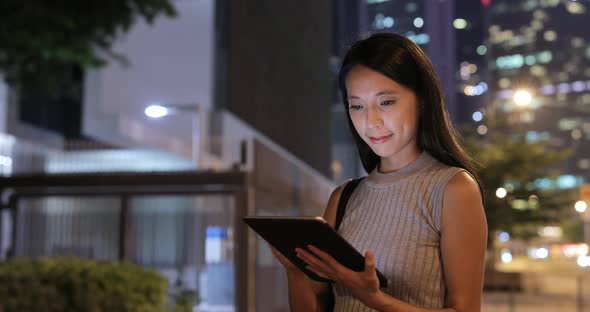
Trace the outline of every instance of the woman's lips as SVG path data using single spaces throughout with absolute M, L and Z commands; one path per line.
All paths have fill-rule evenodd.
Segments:
M 378 137 L 369 137 L 370 141 L 374 144 L 380 144 L 385 142 L 390 139 L 393 134 L 390 134 L 390 135 Z

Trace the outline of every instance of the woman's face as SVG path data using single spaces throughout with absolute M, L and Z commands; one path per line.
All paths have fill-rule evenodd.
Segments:
M 380 73 L 361 65 L 357 65 L 352 68 L 346 77 L 345 81 L 351 119 L 358 134 L 382 160 L 382 167 L 386 163 L 392 166 L 403 165 L 416 158 L 420 153 L 417 144 L 418 113 L 417 96 L 411 89 L 401 85 Z

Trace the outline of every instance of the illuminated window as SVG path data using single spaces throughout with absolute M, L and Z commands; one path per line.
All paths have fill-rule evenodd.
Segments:
M 535 56 L 531 55 L 529 55 L 525 57 L 525 63 L 530 66 L 534 65 L 536 63 L 536 59 Z
M 415 35 L 408 35 L 408 38 L 413 41 L 417 44 L 421 45 L 428 44 L 426 43 L 430 42 L 430 37 L 428 34 L 422 33 L 421 34 Z
M 554 7 L 559 5 L 560 1 L 561 0 L 541 0 L 541 4 L 547 7 Z
M 506 78 L 502 78 L 498 81 L 498 86 L 499 84 L 500 88 L 505 89 L 510 87 L 511 83 L 510 79 Z
M 576 187 L 577 186 L 581 184 L 581 178 L 571 175 L 563 175 L 558 178 L 556 182 L 558 187 L 563 189 Z
M 539 4 L 537 0 L 529 0 L 523 3 L 523 8 L 528 11 L 532 11 L 533 10 L 539 6 Z
M 584 46 L 584 39 L 579 37 L 575 37 L 571 39 L 571 43 L 573 47 L 578 48 L 580 48 Z
M 542 20 L 547 17 L 547 15 L 544 10 L 538 9 L 533 12 L 533 16 L 535 20 Z
M 580 120 L 576 119 L 566 118 L 562 118 L 564 119 L 559 120 L 558 125 L 559 129 L 564 131 L 568 131 L 573 130 L 579 127 L 581 124 Z
M 571 85 L 572 90 L 575 92 L 581 92 L 585 90 L 586 88 L 586 84 L 584 82 L 580 81 L 576 81 L 571 84 Z
M 545 85 L 541 88 L 543 95 L 551 95 L 555 93 L 556 91 L 556 89 L 554 85 Z
M 547 72 L 545 68 L 545 67 L 539 65 L 535 65 L 530 68 L 531 75 L 532 74 L 535 76 L 544 76 L 548 73 Z
M 526 140 L 531 143 L 533 143 L 539 140 L 539 136 L 537 132 L 535 131 L 528 131 L 526 135 Z
M 552 51 L 544 51 L 537 54 L 537 61 L 541 63 L 547 63 L 551 62 L 553 56 L 551 52 Z
M 558 91 L 561 93 L 569 93 L 571 90 L 571 86 L 567 83 L 560 83 L 558 86 Z M 565 73 L 559 73 L 557 77 L 562 76 L 561 75 Z M 563 77 L 559 77 L 561 78 Z
M 539 178 L 541 179 L 536 179 L 534 182 L 535 187 L 543 189 L 553 188 L 553 182 L 551 179 L 547 178 Z
M 376 15 L 374 19 L 374 24 L 375 28 L 379 29 L 383 29 L 385 26 L 384 27 L 384 22 L 385 16 L 382 14 L 380 13 Z
M 388 16 L 383 19 L 383 24 L 385 28 L 389 28 L 393 27 L 393 26 L 395 22 L 393 18 Z
M 540 31 L 543 27 L 543 23 L 537 20 L 535 20 L 531 22 L 531 26 L 533 30 L 538 31 Z
M 585 13 L 585 7 L 583 4 L 573 1 L 566 3 L 566 8 L 569 13 L 574 14 L 581 14 Z
M 412 13 L 417 11 L 418 7 L 418 5 L 414 2 L 409 2 L 411 3 L 407 3 L 405 8 L 407 12 Z
M 458 18 L 453 21 L 453 26 L 457 29 L 464 29 L 466 28 L 468 24 L 466 20 L 461 18 Z
M 571 131 L 571 135 L 572 139 L 576 140 L 580 140 L 582 137 L 582 131 L 578 129 L 575 129 Z
M 496 64 L 498 68 L 508 69 L 513 68 L 519 68 L 523 66 L 524 64 L 524 59 L 523 55 L 519 54 L 515 54 L 517 55 L 513 55 L 498 57 L 496 60 Z
M 556 40 L 557 38 L 557 33 L 555 31 L 551 30 L 546 30 L 543 35 L 545 40 L 551 42 Z

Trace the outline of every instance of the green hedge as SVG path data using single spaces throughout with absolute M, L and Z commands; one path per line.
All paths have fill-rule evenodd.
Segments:
M 37 260 L 21 259 L 15 259 L 0 263 L 0 312 L 21 312 L 38 311 L 55 312 L 84 311 L 95 312 L 139 311 L 143 312 L 162 311 L 166 310 L 167 290 L 167 280 L 155 272 L 132 264 L 104 262 L 71 258 L 54 258 Z

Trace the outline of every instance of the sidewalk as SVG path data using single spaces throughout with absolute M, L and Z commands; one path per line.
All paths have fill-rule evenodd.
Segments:
M 542 312 L 575 312 L 590 311 L 590 296 L 584 297 L 584 305 L 582 309 L 578 309 L 578 304 L 576 296 L 572 295 L 559 295 L 537 294 L 516 294 L 511 298 L 510 294 L 505 292 L 486 292 L 483 297 L 482 312 L 531 312 L 535 311 Z

